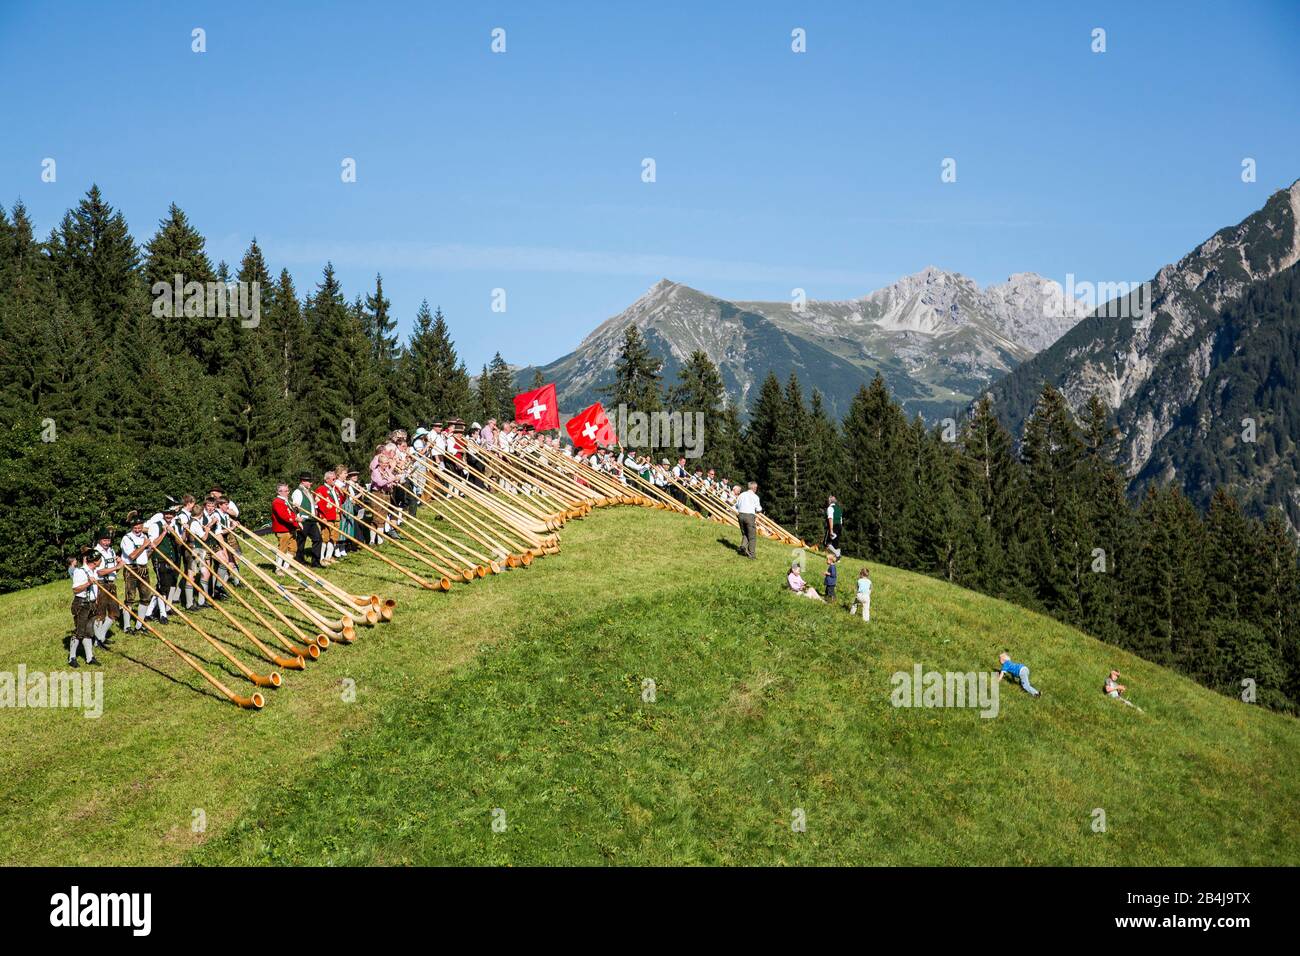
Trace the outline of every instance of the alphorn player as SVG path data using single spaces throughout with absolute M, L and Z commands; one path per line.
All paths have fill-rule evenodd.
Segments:
M 110 641 L 108 636 L 117 606 L 113 600 L 118 594 L 116 575 L 123 565 L 113 547 L 111 531 L 106 527 L 97 531 L 95 550 L 100 556 L 97 582 L 98 588 L 97 599 L 92 627 L 95 643 L 105 647 Z M 127 622 L 127 615 L 123 611 L 123 629 Z
M 183 587 L 185 610 L 207 609 L 208 601 L 207 594 L 211 575 L 207 548 L 208 526 L 204 513 L 204 508 L 189 495 L 185 495 L 185 502 L 188 507 L 183 509 L 185 531 L 189 548 L 189 558 L 186 565 L 188 575 Z M 199 585 L 196 602 L 195 588 L 191 581 L 197 581 Z
M 336 471 L 332 470 L 325 472 L 322 483 L 314 491 L 315 512 L 321 527 L 322 550 L 320 558 L 320 566 L 332 566 L 335 562 L 334 556 L 339 538 L 338 521 L 338 502 L 335 492 Z
M 290 502 L 296 513 L 301 512 L 297 537 L 298 551 L 297 560 L 304 564 L 311 564 L 319 567 L 321 563 L 321 531 L 316 518 L 315 495 L 311 485 L 311 474 L 305 471 L 300 474 L 299 483 L 290 496 Z M 311 544 L 311 551 L 307 551 L 308 540 Z
M 143 631 L 143 623 L 132 623 L 126 609 L 135 604 L 138 621 L 142 621 L 147 617 L 156 598 L 149 584 L 149 565 L 153 547 L 158 544 L 160 539 L 151 539 L 145 529 L 145 523 L 138 511 L 133 511 L 126 517 L 130 529 L 120 542 L 121 557 L 124 563 L 125 583 L 123 602 L 124 633 Z
M 95 664 L 93 649 L 94 637 L 93 623 L 96 605 L 99 598 L 98 571 L 100 556 L 93 548 L 82 549 L 80 562 L 72 558 L 69 568 L 73 596 L 71 607 L 73 622 L 73 632 L 69 645 L 69 666 L 78 668 L 77 649 L 79 641 L 87 664 Z
M 174 504 L 154 515 L 146 523 L 146 532 L 150 537 L 159 539 L 159 544 L 155 547 L 153 556 L 157 605 L 155 617 L 158 624 L 169 624 L 168 614 L 180 597 L 177 572 L 164 558 L 168 559 L 178 567 L 183 566 L 184 561 L 178 541 L 179 534 L 174 526 L 181 506 Z
M 295 553 L 298 536 L 301 529 L 301 522 L 289 499 L 289 485 L 285 482 L 280 482 L 277 487 L 277 496 L 272 502 L 272 530 L 277 539 L 277 551 L 274 570 L 275 576 L 284 576 L 289 566 L 289 560 Z
M 335 506 L 339 523 L 335 526 L 334 533 L 335 538 L 332 559 L 337 561 L 347 556 L 349 541 L 340 532 L 352 532 L 348 526 L 349 504 L 350 495 L 347 486 L 348 470 L 346 464 L 337 464 L 334 469 L 335 479 L 330 494 Z

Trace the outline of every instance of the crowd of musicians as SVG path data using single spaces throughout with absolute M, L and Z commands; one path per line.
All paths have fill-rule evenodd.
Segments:
M 339 463 L 319 477 L 304 471 L 294 486 L 281 482 L 270 507 L 270 530 L 275 538 L 274 574 L 284 576 L 294 564 L 327 567 L 347 558 L 356 548 L 381 546 L 387 538 L 401 538 L 404 516 L 417 514 L 420 502 L 430 492 L 431 470 L 449 471 L 464 482 L 483 490 L 530 494 L 537 490 L 516 474 L 492 467 L 495 454 L 522 452 L 539 443 L 589 465 L 625 486 L 631 473 L 685 505 L 687 488 L 732 509 L 741 497 L 741 489 L 710 471 L 688 468 L 686 459 L 653 461 L 649 455 L 581 450 L 518 423 L 489 420 L 486 424 L 451 421 L 392 433 L 376 448 L 365 472 Z M 169 623 L 169 613 L 179 606 L 187 612 L 202 612 L 240 585 L 241 546 L 238 506 L 217 485 L 200 500 L 189 494 L 148 515 L 143 510 L 127 514 L 120 538 L 105 527 L 67 563 L 73 594 L 69 665 L 78 667 L 78 648 L 87 663 L 95 664 L 95 648 L 109 646 L 115 626 L 125 634 Z M 457 495 L 455 483 L 438 482 L 436 494 Z

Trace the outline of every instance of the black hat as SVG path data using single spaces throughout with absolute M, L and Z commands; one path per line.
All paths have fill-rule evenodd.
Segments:
M 132 526 L 136 524 L 143 524 L 144 520 L 139 511 L 133 510 L 126 514 L 125 522 L 128 526 Z
M 309 482 L 313 480 L 313 476 L 308 471 L 303 471 L 299 477 L 299 482 Z
M 98 541 L 107 538 L 112 538 L 112 533 L 107 527 L 98 529 L 92 541 Z

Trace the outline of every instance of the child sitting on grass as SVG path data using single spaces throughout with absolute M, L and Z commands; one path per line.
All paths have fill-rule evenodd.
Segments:
M 792 591 L 802 596 L 821 601 L 822 597 L 814 588 L 806 583 L 802 578 L 801 571 L 798 563 L 796 562 L 792 566 L 787 578 L 788 583 Z

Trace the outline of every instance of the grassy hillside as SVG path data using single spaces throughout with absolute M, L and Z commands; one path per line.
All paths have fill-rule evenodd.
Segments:
M 89 720 L 71 711 L 0 710 L 0 863 L 376 863 L 1263 864 L 1300 862 L 1300 722 L 1228 699 L 1019 608 L 906 572 L 876 566 L 872 624 L 781 591 L 787 548 L 761 541 L 759 563 L 740 560 L 713 524 L 632 508 L 606 509 L 565 527 L 563 553 L 439 596 L 386 585 L 401 600 L 395 620 L 284 679 L 261 713 L 241 712 L 205 691 L 147 638 L 121 639 L 106 661 L 104 716 Z M 1005 686 L 998 718 L 982 719 L 974 709 L 895 709 L 888 700 L 894 671 L 989 669 L 1003 645 L 1031 664 L 1041 700 Z M 0 598 L 0 670 L 62 668 L 67 587 L 53 585 Z M 1098 685 L 1111 664 L 1120 667 L 1144 715 L 1102 698 Z M 334 570 L 355 591 L 385 588 L 374 564 L 358 563 Z M 1092 832 L 1093 809 L 1106 812 L 1108 833 Z M 655 702 L 642 700 L 642 679 L 656 682 Z M 796 808 L 806 815 L 806 833 L 791 830 Z M 356 681 L 356 701 L 342 700 L 346 678 Z M 207 819 L 204 833 L 191 828 L 198 809 Z M 491 826 L 497 808 L 504 811 L 504 832 Z

